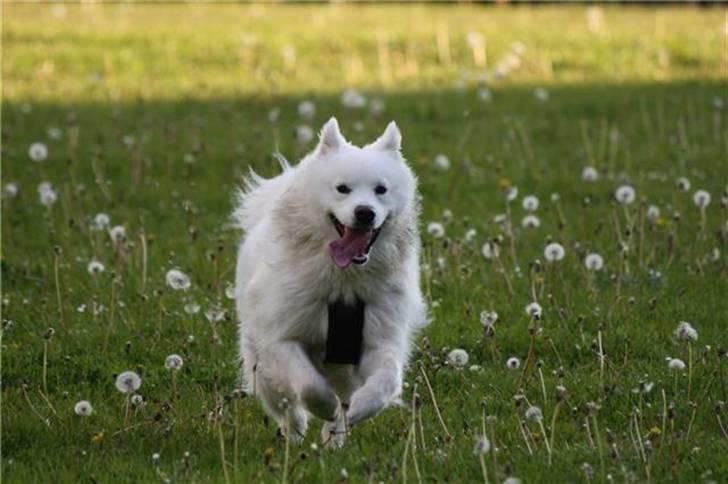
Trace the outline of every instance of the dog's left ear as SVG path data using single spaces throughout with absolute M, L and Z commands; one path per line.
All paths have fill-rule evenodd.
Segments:
M 401 147 L 401 140 L 402 136 L 398 127 L 394 121 L 391 121 L 387 126 L 383 134 L 375 141 L 367 146 L 373 150 L 388 151 L 399 154 Z

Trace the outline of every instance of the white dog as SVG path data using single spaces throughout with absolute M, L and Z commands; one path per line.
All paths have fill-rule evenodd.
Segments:
M 246 235 L 239 248 L 236 277 L 236 297 L 240 328 L 240 351 L 244 366 L 243 383 L 260 398 L 266 411 L 293 440 L 300 441 L 306 432 L 309 414 L 326 420 L 321 436 L 326 444 L 342 445 L 350 425 L 377 414 L 399 396 L 414 331 L 426 323 L 426 307 L 420 290 L 418 217 L 419 211 L 415 177 L 400 154 L 401 134 L 393 121 L 378 140 L 362 148 L 350 144 L 341 134 L 335 117 L 324 125 L 317 148 L 293 168 L 280 156 L 283 173 L 273 179 L 264 179 L 251 172 L 233 216 Z

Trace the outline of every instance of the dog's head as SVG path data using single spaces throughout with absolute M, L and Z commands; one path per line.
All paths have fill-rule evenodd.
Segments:
M 404 210 L 415 203 L 415 178 L 400 153 L 401 135 L 395 122 L 389 123 L 384 132 L 376 141 L 363 147 L 353 146 L 342 136 L 336 118 L 331 118 L 322 128 L 319 144 L 308 159 L 308 180 L 314 193 L 312 194 L 321 212 L 322 222 L 331 235 L 328 250 L 335 264 L 342 269 L 352 264 L 365 264 L 378 238 L 386 232 L 390 223 Z

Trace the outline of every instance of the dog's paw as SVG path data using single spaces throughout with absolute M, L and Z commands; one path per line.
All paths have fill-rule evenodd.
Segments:
M 334 422 L 324 422 L 321 433 L 322 444 L 325 449 L 338 449 L 343 447 L 347 437 L 348 431 L 345 418 L 345 413 L 342 409 Z

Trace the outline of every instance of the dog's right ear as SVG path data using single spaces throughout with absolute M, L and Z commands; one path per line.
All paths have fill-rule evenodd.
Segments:
M 339 124 L 335 117 L 332 117 L 323 127 L 320 133 L 320 140 L 316 150 L 318 154 L 325 155 L 338 149 L 342 146 L 347 143 L 340 131 Z

